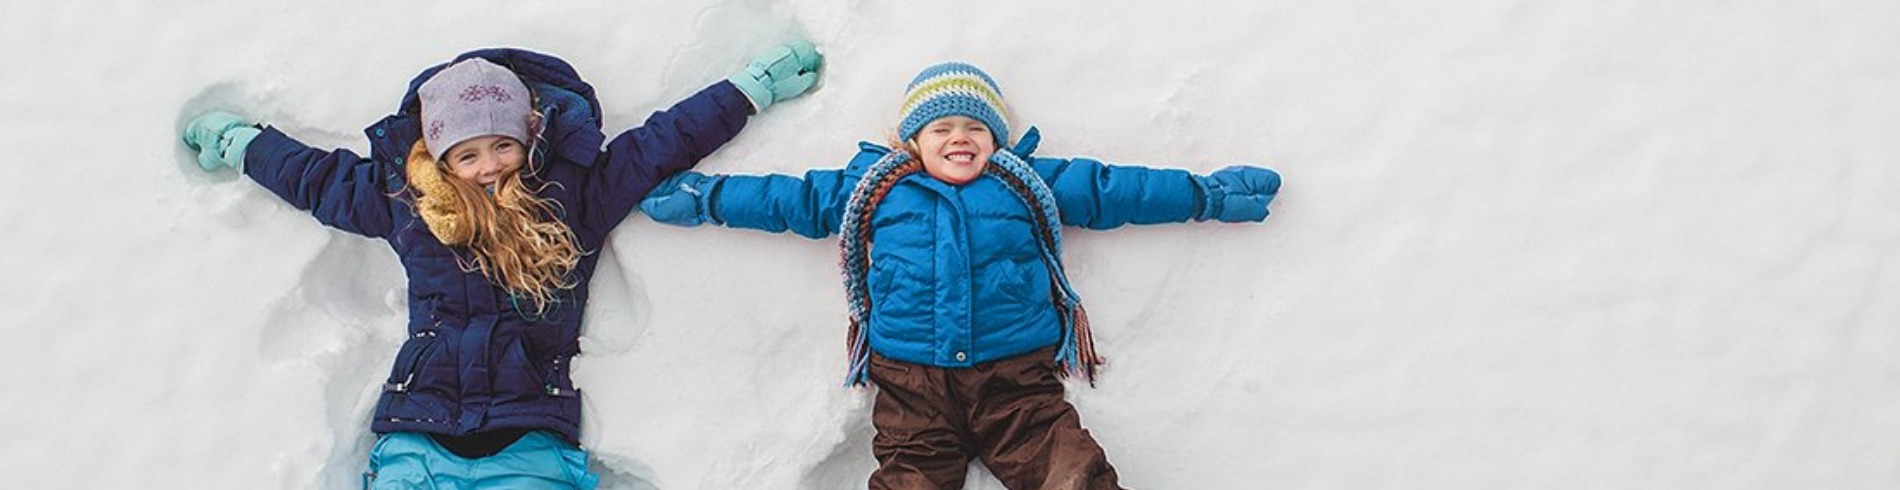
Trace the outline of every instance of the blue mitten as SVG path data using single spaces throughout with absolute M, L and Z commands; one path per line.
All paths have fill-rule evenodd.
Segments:
M 774 103 L 796 97 L 808 90 L 816 83 L 822 62 L 822 56 L 811 43 L 800 40 L 777 46 L 756 58 L 741 71 L 727 78 L 746 95 L 759 113 Z
M 1279 190 L 1281 183 L 1280 174 L 1270 169 L 1246 166 L 1233 166 L 1216 171 L 1206 176 L 1195 176 L 1196 181 L 1202 188 L 1204 201 L 1201 209 L 1195 218 L 1196 221 L 1217 220 L 1223 222 L 1262 222 L 1269 213 L 1268 206 Z
M 242 173 L 244 152 L 250 141 L 260 134 L 261 130 L 246 123 L 243 118 L 229 113 L 214 111 L 197 117 L 189 122 L 182 135 L 184 141 L 188 148 L 199 152 L 198 163 L 205 171 L 214 171 L 221 166 L 228 166 Z
M 640 203 L 641 211 L 658 222 L 682 226 L 697 226 L 705 223 L 722 224 L 710 211 L 711 196 L 718 184 L 723 180 L 723 176 L 711 176 L 695 172 L 687 171 L 675 175 L 661 182 Z

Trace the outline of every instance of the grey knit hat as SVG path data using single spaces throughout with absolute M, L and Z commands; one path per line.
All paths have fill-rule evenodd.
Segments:
M 484 59 L 470 58 L 443 69 L 421 85 L 416 92 L 420 100 L 424 142 L 431 155 L 438 160 L 454 145 L 472 138 L 494 135 L 510 137 L 522 142 L 529 141 L 530 94 L 527 88 L 512 71 Z

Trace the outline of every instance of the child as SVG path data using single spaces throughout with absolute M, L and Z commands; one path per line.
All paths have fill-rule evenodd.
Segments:
M 330 227 L 386 240 L 398 255 L 408 277 L 409 330 L 374 412 L 370 428 L 381 436 L 371 452 L 365 486 L 377 488 L 593 488 L 598 482 L 579 446 L 581 395 L 569 379 L 591 278 L 608 234 L 659 180 L 687 169 L 737 135 L 751 114 L 803 93 L 815 82 L 822 59 L 809 43 L 793 42 L 761 55 L 740 73 L 704 89 L 607 142 L 601 130 L 601 108 L 593 90 L 564 60 L 514 48 L 468 52 L 415 76 L 395 113 L 365 129 L 371 140 L 370 156 L 311 148 L 270 127 L 256 127 L 231 114 L 211 113 L 194 119 L 183 135 L 206 171 L 231 166 Z
M 1276 172 L 1258 167 L 1232 167 L 1199 177 L 1184 171 L 1108 165 L 1089 159 L 1029 158 L 1040 136 L 1032 128 L 1012 150 L 1005 150 L 1010 132 L 1000 90 L 988 75 L 967 63 L 944 63 L 927 68 L 908 85 L 893 150 L 866 142 L 846 169 L 808 171 L 803 179 L 786 176 L 709 176 L 687 171 L 662 184 L 642 202 L 642 210 L 658 221 L 687 226 L 711 223 L 819 238 L 838 233 L 850 311 L 848 385 L 876 383 L 874 455 L 881 465 L 870 477 L 870 488 L 961 488 L 970 458 L 978 458 L 1009 488 L 1117 488 L 1117 476 L 1098 445 L 1082 427 L 1056 376 L 1065 370 L 1092 381 L 1098 363 L 1079 298 L 1064 277 L 1060 225 L 1105 229 L 1130 224 L 1194 221 L 1255 222 L 1264 220 L 1281 180 Z

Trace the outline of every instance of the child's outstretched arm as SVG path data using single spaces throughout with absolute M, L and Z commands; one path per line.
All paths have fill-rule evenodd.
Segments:
M 1202 177 L 1183 170 L 1107 164 L 1087 158 L 1062 159 L 1034 158 L 1030 164 L 1051 187 L 1065 225 L 1099 229 L 1107 229 L 1129 224 L 1146 224 L 1193 221 L 1256 222 L 1266 219 L 1269 204 L 1280 187 L 1280 176 L 1271 169 L 1247 166 L 1232 166 Z
M 803 178 L 785 175 L 709 175 L 690 171 L 682 173 L 661 184 L 641 204 L 641 210 L 658 222 L 682 226 L 696 226 L 707 223 L 776 233 L 787 231 L 813 239 L 825 238 L 836 232 L 845 203 L 857 179 L 848 177 L 840 170 L 814 170 L 806 173 Z
M 392 228 L 390 175 L 375 162 L 361 157 L 348 150 L 322 151 L 303 144 L 275 129 L 247 124 L 245 119 L 228 113 L 212 112 L 195 118 L 188 124 L 183 136 L 188 147 L 200 152 L 199 164 L 209 172 L 226 165 L 250 177 L 296 208 L 309 211 L 322 223 L 345 231 L 373 237 L 386 237 Z
M 610 141 L 596 163 L 599 169 L 583 191 L 589 202 L 584 220 L 598 229 L 609 229 L 623 219 L 658 182 L 689 168 L 736 136 L 745 125 L 748 115 L 765 110 L 774 103 L 800 95 L 816 81 L 822 58 L 811 44 L 800 41 L 776 47 L 751 62 L 746 69 L 693 95 L 664 111 L 655 113 L 640 126 L 627 130 Z
M 813 239 L 825 238 L 838 230 L 846 202 L 861 176 L 861 171 L 890 150 L 878 145 L 863 143 L 857 157 L 844 170 L 815 170 L 806 172 L 803 178 L 784 175 L 745 176 L 741 175 L 708 175 L 690 171 L 681 173 L 658 186 L 641 203 L 642 211 L 658 222 L 682 226 L 696 226 L 707 223 L 772 232 L 788 231 Z

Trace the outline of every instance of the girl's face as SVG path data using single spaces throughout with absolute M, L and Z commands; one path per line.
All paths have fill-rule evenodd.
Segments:
M 527 151 L 518 140 L 504 136 L 493 135 L 473 138 L 457 144 L 444 154 L 444 162 L 448 169 L 457 177 L 483 187 L 493 186 L 505 172 L 516 170 L 526 164 Z
M 994 137 L 987 126 L 978 120 L 963 116 L 948 116 L 932 121 L 921 129 L 911 142 L 928 174 L 946 183 L 960 185 L 974 180 L 981 175 L 989 159 L 996 149 Z

